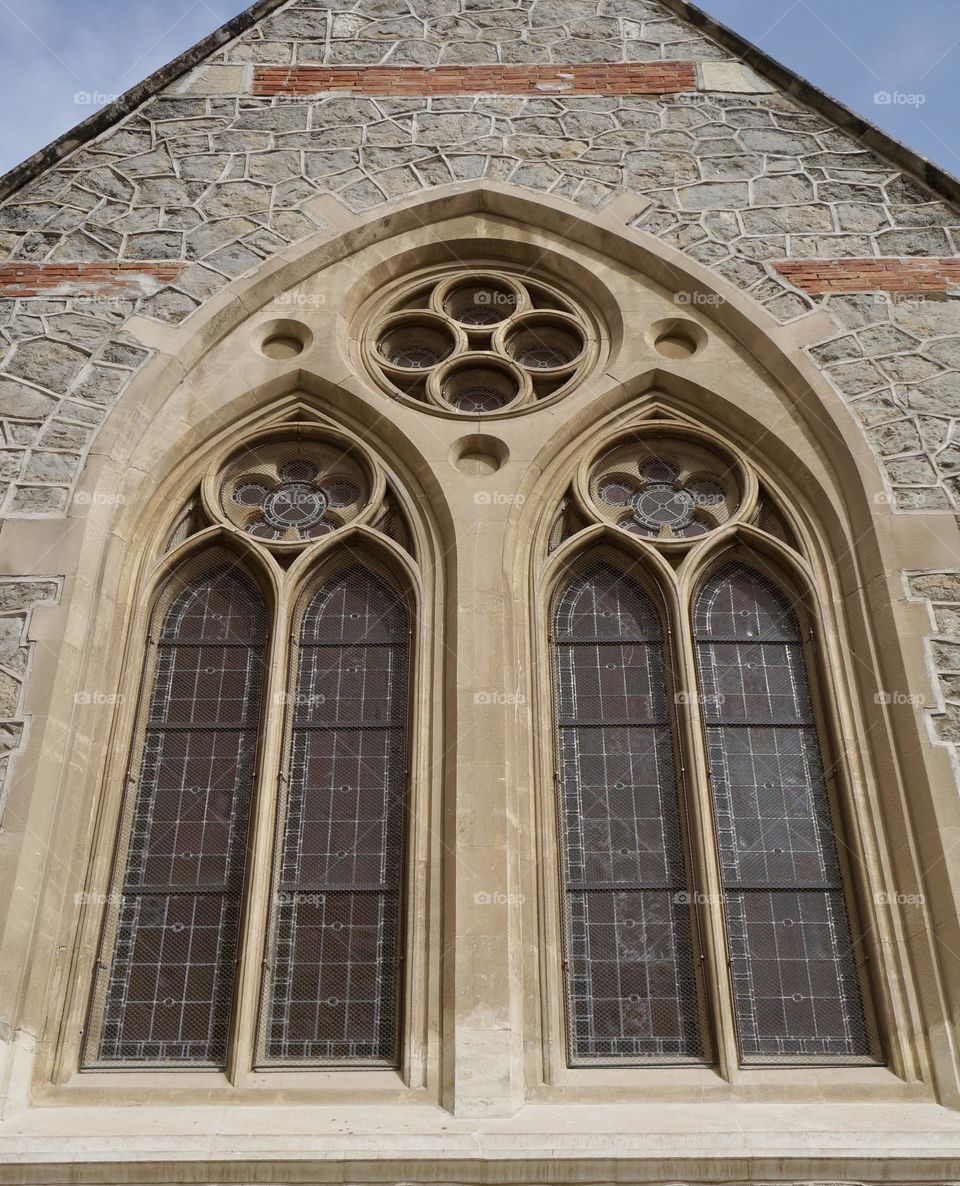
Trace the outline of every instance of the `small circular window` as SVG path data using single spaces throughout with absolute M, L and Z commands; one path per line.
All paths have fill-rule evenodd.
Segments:
M 566 391 L 582 380 L 596 361 L 599 336 L 594 323 L 580 304 L 546 280 L 499 270 L 457 268 L 435 273 L 400 287 L 363 332 L 363 354 L 373 374 L 391 391 L 449 415 L 485 417 L 513 413 Z

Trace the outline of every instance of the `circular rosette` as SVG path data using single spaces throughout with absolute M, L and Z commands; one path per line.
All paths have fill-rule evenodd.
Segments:
M 599 517 L 627 532 L 660 543 L 692 542 L 729 521 L 742 505 L 746 477 L 738 461 L 693 436 L 640 432 L 603 453 L 590 467 L 587 492 Z
M 457 265 L 423 273 L 389 291 L 386 300 L 377 295 L 364 310 L 358 339 L 361 351 L 375 378 L 389 393 L 444 414 L 495 415 L 516 413 L 571 388 L 596 362 L 601 345 L 598 324 L 585 308 L 552 284 L 526 273 Z
M 235 455 L 223 472 L 219 486 L 219 500 L 223 513 L 232 524 L 255 538 L 274 545 L 299 545 L 325 536 L 357 518 L 369 502 L 372 482 L 366 467 L 349 444 L 299 436 L 254 444 Z

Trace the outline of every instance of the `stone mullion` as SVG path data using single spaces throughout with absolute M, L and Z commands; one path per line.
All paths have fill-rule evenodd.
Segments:
M 456 587 L 448 613 L 448 655 L 455 672 L 456 719 L 451 730 L 447 757 L 444 897 L 446 923 L 443 943 L 444 1023 L 443 1103 L 458 1116 L 512 1115 L 523 1103 L 522 1078 L 520 904 L 516 875 L 516 791 L 508 764 L 508 736 L 516 727 L 516 700 L 505 692 L 513 679 L 507 665 L 507 615 L 512 604 L 502 564 L 507 517 L 501 504 L 473 500 L 483 478 L 459 476 L 449 491 L 458 541 Z
M 289 606 L 282 600 L 276 605 L 264 690 L 265 694 L 257 789 L 251 817 L 248 855 L 245 873 L 244 906 L 238 961 L 233 1026 L 228 1056 L 227 1073 L 233 1084 L 241 1085 L 253 1070 L 257 1047 L 257 1024 L 263 985 L 271 954 L 265 948 L 274 890 L 273 859 L 277 815 L 286 784 L 282 767 L 285 726 L 285 705 L 292 655 Z
M 723 889 L 716 842 L 709 768 L 699 693 L 699 679 L 689 606 L 683 601 L 676 616 L 677 624 L 673 638 L 676 669 L 674 688 L 677 706 L 682 785 L 686 800 L 686 815 L 693 869 L 694 909 L 700 944 L 701 978 L 710 1025 L 709 1039 L 719 1073 L 728 1081 L 736 1080 L 739 1064 L 735 1015 L 729 971 L 729 958 L 723 909 Z

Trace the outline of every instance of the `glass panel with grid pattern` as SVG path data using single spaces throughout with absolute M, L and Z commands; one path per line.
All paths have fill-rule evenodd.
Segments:
M 261 1055 L 265 1063 L 395 1064 L 398 1056 L 401 937 L 400 897 L 407 798 L 408 614 L 402 595 L 377 575 L 361 566 L 353 566 L 324 585 L 310 600 L 301 623 L 289 745 L 287 802 L 279 843 L 279 871 L 273 927 L 273 952 Z
M 738 564 L 726 567 L 709 580 L 697 598 L 695 620 L 698 661 L 740 1045 L 745 1060 L 810 1060 L 869 1056 L 870 1049 L 816 722 L 813 715 L 798 618 L 783 592 L 755 571 Z
M 639 585 L 611 563 L 600 561 L 579 568 L 558 601 L 553 620 L 553 667 L 561 821 L 569 1051 L 572 1063 L 701 1060 L 703 1056 L 691 929 L 691 914 L 666 687 L 661 617 Z
M 151 687 L 147 694 L 146 719 L 135 767 L 124 870 L 116 915 L 107 921 L 94 1001 L 99 1039 L 86 1058 L 92 1064 L 224 1064 L 230 1024 L 248 825 L 257 754 L 267 623 L 264 601 L 255 584 L 234 566 L 198 575 L 174 595 L 157 626 Z

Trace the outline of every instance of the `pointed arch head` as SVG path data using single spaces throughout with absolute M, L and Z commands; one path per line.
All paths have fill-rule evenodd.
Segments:
M 723 641 L 800 642 L 801 628 L 795 605 L 783 585 L 759 570 L 744 558 L 736 557 L 723 563 L 702 579 L 694 602 L 694 630 L 698 638 Z
M 160 642 L 246 644 L 262 643 L 266 613 L 266 603 L 258 582 L 249 575 L 241 557 L 221 547 L 214 546 L 198 553 L 183 562 L 166 579 L 179 589 L 172 595 L 159 624 Z
M 653 598 L 633 571 L 637 567 L 635 559 L 608 547 L 587 548 L 569 562 L 558 581 L 554 596 L 553 626 L 557 642 L 573 638 L 659 640 L 662 634 L 662 614 Z

